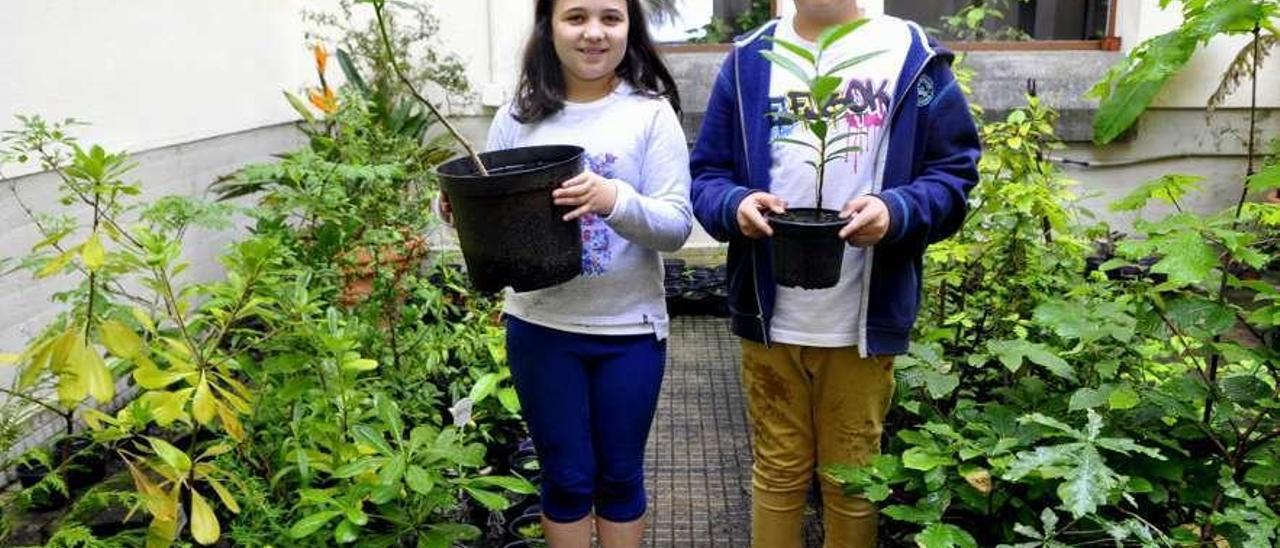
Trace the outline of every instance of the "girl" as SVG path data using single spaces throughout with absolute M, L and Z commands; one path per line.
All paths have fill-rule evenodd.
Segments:
M 604 548 L 639 547 L 643 536 L 646 505 L 643 470 L 644 451 L 663 376 L 668 325 L 659 252 L 679 250 L 692 230 L 686 139 L 677 116 L 679 101 L 674 82 L 652 43 L 639 0 L 537 0 L 535 26 L 526 48 L 520 82 L 514 102 L 499 110 L 490 129 L 489 150 L 548 144 L 571 144 L 586 148 L 588 171 L 563 183 L 553 194 L 556 204 L 575 208 L 564 219 L 580 219 L 584 246 L 581 276 L 559 286 L 526 293 L 508 293 L 505 306 L 508 354 L 514 381 L 543 468 L 542 503 L 544 532 L 552 548 L 590 547 L 593 523 Z

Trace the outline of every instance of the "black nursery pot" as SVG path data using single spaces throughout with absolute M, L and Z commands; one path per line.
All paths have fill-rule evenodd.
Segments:
M 443 191 L 448 194 L 469 278 L 474 288 L 486 292 L 496 292 L 508 286 L 519 292 L 546 288 L 569 281 L 580 274 L 582 245 L 579 222 L 564 222 L 561 217 L 572 209 L 553 205 L 552 191 L 561 183 L 584 171 L 583 148 L 572 146 L 536 146 L 484 153 L 479 155 L 490 175 L 480 176 L 469 156 L 456 159 L 439 166 L 437 172 Z
M 806 289 L 823 289 L 833 287 L 839 280 L 846 242 L 839 238 L 839 230 L 849 222 L 840 218 L 837 211 L 802 208 L 789 210 L 781 215 L 770 215 L 769 222 L 774 232 L 771 239 L 773 252 L 773 272 L 777 283 L 782 286 Z
M 55 444 L 54 451 L 55 458 L 63 462 L 65 471 L 65 479 L 71 488 L 79 488 L 95 484 L 103 479 L 105 471 L 105 456 L 99 448 L 94 446 L 91 439 L 80 436 L 59 439 Z

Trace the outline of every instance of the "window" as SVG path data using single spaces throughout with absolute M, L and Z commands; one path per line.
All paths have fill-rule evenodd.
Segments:
M 664 43 L 727 43 L 740 34 L 764 23 L 773 17 L 773 0 L 678 0 L 660 1 L 645 2 L 650 6 L 665 4 L 675 9 L 671 11 L 653 14 L 655 22 L 651 27 L 655 40 Z
M 1107 39 L 1113 0 L 885 0 L 885 11 L 890 14 L 919 22 L 944 40 L 957 41 L 1101 41 Z

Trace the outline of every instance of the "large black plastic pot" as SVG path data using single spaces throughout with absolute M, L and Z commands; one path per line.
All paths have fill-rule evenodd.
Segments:
M 474 289 L 493 293 L 508 286 L 519 292 L 541 289 L 569 281 L 580 274 L 582 245 L 578 221 L 566 222 L 561 219 L 571 208 L 554 206 L 552 192 L 558 185 L 583 172 L 583 148 L 571 146 L 536 146 L 484 153 L 479 155 L 490 175 L 481 177 L 469 157 L 459 158 L 441 165 L 437 170 L 442 189 L 448 195 L 453 211 L 453 222 L 458 234 L 469 277 Z
M 846 243 L 838 237 L 839 230 L 849 222 L 840 218 L 838 211 L 799 208 L 792 209 L 781 215 L 770 215 L 769 222 L 774 232 L 771 239 L 773 252 L 773 272 L 777 283 L 782 286 L 806 289 L 821 289 L 833 287 L 839 281 Z

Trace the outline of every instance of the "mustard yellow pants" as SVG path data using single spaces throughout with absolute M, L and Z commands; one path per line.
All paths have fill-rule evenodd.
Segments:
M 757 548 L 801 548 L 802 521 L 815 467 L 844 463 L 864 464 L 879 453 L 884 420 L 892 401 L 894 386 L 892 357 L 861 358 L 856 348 L 816 348 L 774 343 L 770 347 L 744 340 L 742 377 L 753 436 L 753 458 L 752 547 Z M 866 499 L 845 496 L 839 487 L 822 477 L 822 490 L 825 548 L 856 548 L 876 546 L 878 521 L 878 509 Z

